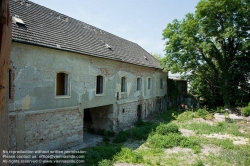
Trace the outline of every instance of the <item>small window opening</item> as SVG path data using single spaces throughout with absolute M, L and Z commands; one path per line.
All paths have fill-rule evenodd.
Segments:
M 9 71 L 9 99 L 12 99 L 12 81 L 11 72 L 12 72 L 10 68 Z
M 103 92 L 103 76 L 97 76 L 97 80 L 96 89 L 96 94 L 102 94 Z
M 160 87 L 162 90 L 163 86 L 163 81 L 164 80 L 160 79 Z
M 141 78 L 137 78 L 137 91 L 140 91 L 141 89 L 141 85 L 142 83 Z
M 57 73 L 56 84 L 57 85 L 56 90 L 56 95 L 69 95 L 68 88 L 69 90 L 68 85 L 68 74 L 64 73 Z
M 151 78 L 148 78 L 148 89 L 151 89 Z
M 125 113 L 125 109 L 122 109 L 122 112 Z
M 121 92 L 126 92 L 126 77 L 122 77 L 121 80 Z

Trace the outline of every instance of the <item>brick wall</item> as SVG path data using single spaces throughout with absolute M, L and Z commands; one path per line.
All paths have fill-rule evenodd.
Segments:
M 83 139 L 83 119 L 81 114 L 77 108 L 64 108 L 60 109 L 37 111 L 29 111 L 25 112 L 23 117 L 17 114 L 19 113 L 11 113 L 10 118 L 10 127 L 12 128 L 10 134 L 10 150 L 24 150 L 55 150 L 62 149 L 73 146 L 77 144 L 82 143 Z

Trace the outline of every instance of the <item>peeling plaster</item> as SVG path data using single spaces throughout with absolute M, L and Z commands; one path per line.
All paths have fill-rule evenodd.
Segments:
M 27 96 L 23 99 L 23 109 L 25 109 L 25 110 L 30 108 L 30 102 L 31 104 L 30 100 L 30 96 L 29 95 Z

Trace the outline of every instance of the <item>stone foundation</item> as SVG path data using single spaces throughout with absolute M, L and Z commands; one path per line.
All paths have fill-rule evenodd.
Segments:
M 78 108 L 65 108 L 61 109 L 47 110 L 38 111 L 14 112 L 10 113 L 10 150 L 54 150 L 63 149 L 79 144 L 83 142 L 83 120 L 82 113 L 80 113 Z

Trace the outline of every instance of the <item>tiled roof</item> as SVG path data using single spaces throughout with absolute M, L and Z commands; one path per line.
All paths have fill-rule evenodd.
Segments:
M 57 49 L 69 51 L 92 56 L 110 59 L 133 64 L 161 69 L 160 65 L 156 59 L 141 47 L 137 44 L 119 37 L 90 25 L 52 10 L 29 1 L 23 0 L 10 0 L 10 8 L 11 16 L 15 16 L 23 21 L 25 25 L 13 23 L 12 28 L 12 41 L 23 42 L 29 44 L 38 45 Z

